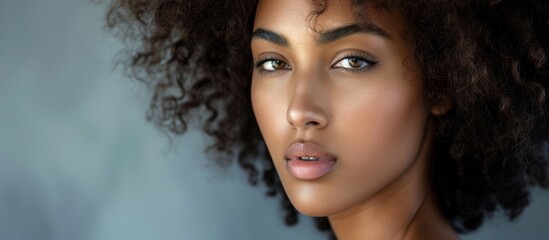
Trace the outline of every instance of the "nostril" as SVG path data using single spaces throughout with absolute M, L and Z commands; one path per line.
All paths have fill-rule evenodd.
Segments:
M 312 108 L 304 109 L 306 110 L 295 108 L 289 108 L 287 112 L 286 119 L 289 124 L 292 128 L 323 128 L 327 124 L 327 120 L 326 115 L 323 111 L 319 110 L 313 109 L 314 111 L 309 110 Z
M 314 121 L 309 121 L 304 125 L 309 126 L 317 126 L 320 124 L 318 122 Z

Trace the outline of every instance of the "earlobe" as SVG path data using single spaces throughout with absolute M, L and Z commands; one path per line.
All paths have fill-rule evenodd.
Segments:
M 435 116 L 441 116 L 447 113 L 453 106 L 453 101 L 451 101 L 449 97 L 445 96 L 444 96 L 432 106 L 429 112 Z

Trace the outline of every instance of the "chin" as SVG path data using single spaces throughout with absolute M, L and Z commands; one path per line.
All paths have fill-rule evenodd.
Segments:
M 289 198 L 295 208 L 302 214 L 307 216 L 314 217 L 327 217 L 337 215 L 344 212 L 349 209 L 352 208 L 353 204 L 347 203 L 342 202 L 343 199 L 338 199 L 338 201 L 333 201 L 326 199 L 326 201 L 321 200 L 316 198 L 311 200 L 309 199 L 293 199 Z
M 330 186 L 333 184 L 328 184 L 324 181 L 302 182 L 301 181 L 293 182 L 295 180 L 291 178 L 292 183 L 288 184 L 285 184 L 283 179 L 283 186 L 285 187 L 286 193 L 292 204 L 301 214 L 312 217 L 325 217 L 340 214 L 358 203 L 352 200 L 364 199 L 362 196 L 354 199 L 349 199 L 331 188 L 336 187 L 341 188 L 341 186 Z
M 319 203 L 314 204 L 296 203 L 292 202 L 293 205 L 301 214 L 312 217 L 325 217 L 337 214 L 338 213 L 342 211 L 332 205 Z

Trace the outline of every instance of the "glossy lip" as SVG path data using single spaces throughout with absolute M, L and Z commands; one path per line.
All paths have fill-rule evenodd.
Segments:
M 289 147 L 285 155 L 286 167 L 291 175 L 298 179 L 305 180 L 313 180 L 321 177 L 332 170 L 338 158 L 324 150 L 321 146 L 311 142 L 296 142 Z M 302 160 L 301 157 L 309 157 L 316 158 L 313 160 Z

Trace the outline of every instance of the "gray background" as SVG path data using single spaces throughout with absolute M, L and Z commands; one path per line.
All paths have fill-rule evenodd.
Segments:
M 202 149 L 208 142 L 198 131 L 191 130 L 189 134 L 170 143 L 165 135 L 146 122 L 144 116 L 149 95 L 142 85 L 124 77 L 120 68 L 113 68 L 113 58 L 120 44 L 103 31 L 105 4 L 97 5 L 87 1 L 49 0 L 0 1 L 0 240 L 31 239 L 62 240 L 87 239 L 93 240 L 198 239 L 323 239 L 308 220 L 291 229 L 283 225 L 279 211 L 278 201 L 264 196 L 262 187 L 253 188 L 248 186 L 243 175 L 234 167 L 226 171 L 216 171 L 205 159 Z M 499 218 L 485 225 L 482 230 L 462 239 L 548 239 L 549 193 L 535 190 L 533 204 L 518 221 L 511 224 Z

